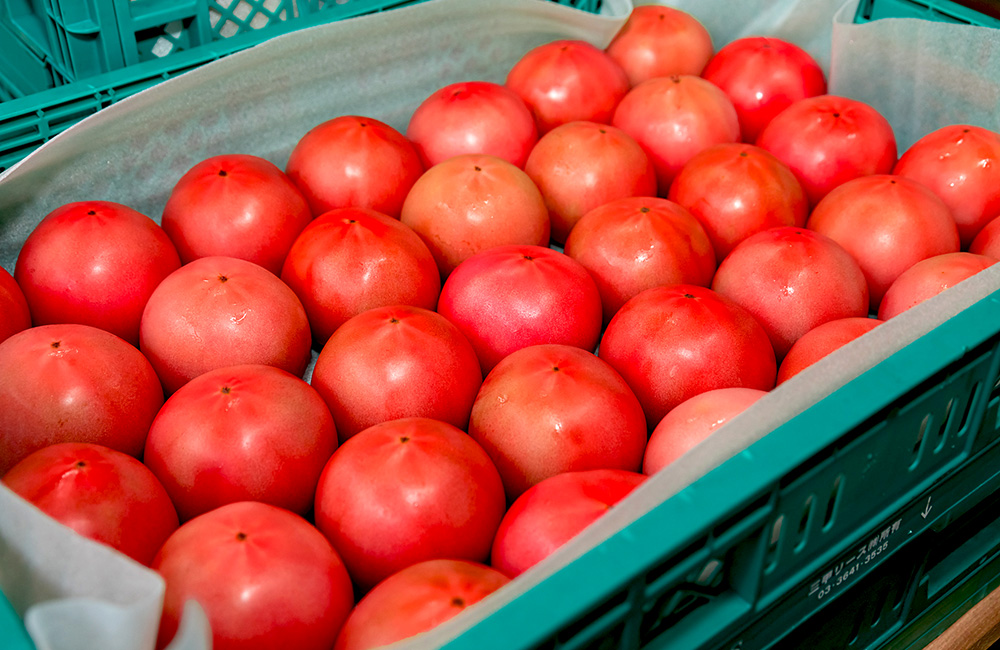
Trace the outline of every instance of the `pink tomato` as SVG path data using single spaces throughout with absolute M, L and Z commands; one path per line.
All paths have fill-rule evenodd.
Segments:
M 809 331 L 794 343 L 779 367 L 777 378 L 777 385 L 782 383 L 836 350 L 878 326 L 882 321 L 874 318 L 860 317 L 852 317 L 825 322 Z
M 998 262 L 995 258 L 964 252 L 955 252 L 928 258 L 918 262 L 901 274 L 893 283 L 886 292 L 878 312 L 879 319 L 884 321 L 896 316 L 924 301 L 929 299 Z
M 635 6 L 627 20 L 606 49 L 607 54 L 624 69 L 632 86 L 652 78 L 674 75 L 700 75 L 713 53 L 713 43 L 708 30 L 696 19 L 686 12 L 666 6 L 652 5 Z
M 12 276 L 4 269 L 0 267 L 0 342 L 21 331 L 31 327 L 31 317 L 28 305 L 23 293 Z

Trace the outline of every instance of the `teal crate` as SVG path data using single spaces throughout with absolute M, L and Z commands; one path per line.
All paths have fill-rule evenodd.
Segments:
M 0 591 L 0 646 L 7 650 L 34 650 L 34 646 L 29 637 L 22 622 L 6 597 Z
M 1000 5 L 990 0 L 965 0 L 960 2 L 949 0 L 861 0 L 855 15 L 855 23 L 862 23 L 885 18 L 910 18 L 996 28 L 1000 27 Z

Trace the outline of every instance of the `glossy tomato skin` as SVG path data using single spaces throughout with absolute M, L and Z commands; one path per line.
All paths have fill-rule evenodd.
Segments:
M 31 327 L 31 317 L 28 305 L 23 293 L 12 276 L 4 269 L 0 267 L 0 343 L 12 335 Z
M 441 284 L 435 261 L 427 247 L 409 227 L 383 214 L 363 208 L 340 208 L 321 215 L 302 232 L 292 247 L 281 272 L 281 279 L 295 292 L 306 310 L 316 346 L 321 348 L 337 328 L 353 316 L 373 308 L 399 304 L 407 304 L 429 309 L 435 308 Z
M 660 5 L 635 6 L 626 22 L 618 32 L 606 49 L 607 54 L 624 69 L 632 86 L 652 78 L 674 75 L 700 75 L 715 50 L 709 32 L 698 20 L 684 11 Z
M 489 456 L 473 439 L 452 425 L 425 418 L 404 418 L 372 426 L 346 441 L 327 463 L 317 488 L 315 506 L 316 524 L 340 553 L 357 588 L 365 591 L 392 574 L 420 561 L 443 558 L 485 561 L 506 506 L 501 479 Z
M 178 526 L 178 518 L 175 508 L 163 487 L 149 469 L 133 457 L 100 445 L 85 443 L 60 443 L 37 450 L 23 459 L 3 476 L 3 482 L 12 490 L 50 516 L 82 535 L 109 545 L 140 563 L 148 566 L 166 539 Z
M 330 649 L 354 602 L 352 586 L 341 559 L 321 533 L 300 516 L 274 506 L 257 502 L 241 502 L 223 506 L 185 523 L 169 537 L 151 565 L 167 582 L 157 647 L 163 648 L 175 634 L 182 607 L 187 599 L 197 599 L 207 615 L 212 631 L 212 647 L 218 650 L 238 649 L 249 650 L 277 648 Z
M 863 272 L 857 262 L 843 247 L 824 235 L 799 227 L 780 227 L 759 233 L 740 243 L 720 265 L 713 280 L 712 289 L 737 303 L 755 317 L 767 332 L 779 362 L 797 339 L 821 323 L 842 318 L 867 316 L 869 308 L 868 286 Z
M 707 64 L 701 76 L 720 87 L 732 100 L 740 120 L 742 139 L 746 142 L 754 142 L 761 131 L 776 115 L 796 101 L 810 97 L 826 94 L 827 90 L 825 75 L 813 57 L 795 44 L 782 39 L 756 36 L 736 39 L 719 50 Z
M 863 317 L 853 317 L 826 322 L 809 331 L 794 343 L 779 367 L 776 384 L 781 384 L 814 363 L 855 339 L 870 331 L 883 322 L 879 319 Z
M 634 86 L 618 105 L 611 123 L 626 132 L 642 146 L 653 162 L 660 194 L 666 196 L 674 177 L 694 155 L 712 145 L 739 141 L 740 133 L 737 115 L 730 99 L 715 85 L 699 77 L 687 75 L 654 78 Z
M 593 209 L 617 199 L 638 196 L 656 196 L 656 177 L 651 161 L 636 141 L 619 129 L 606 124 L 586 121 L 578 121 L 561 125 L 544 135 L 531 151 L 525 166 L 525 171 L 541 192 L 549 212 L 552 239 L 563 244 L 581 216 Z
M 766 391 L 751 388 L 731 387 L 707 391 L 689 398 L 670 411 L 655 427 L 647 444 L 643 465 L 643 474 L 653 475 L 671 464 L 715 433 L 720 427 L 766 394 Z
M 686 209 L 669 200 L 654 197 L 621 199 L 604 204 L 585 214 L 566 242 L 565 252 L 588 270 L 595 281 L 601 296 L 605 325 L 626 302 L 645 289 L 672 284 L 710 285 L 717 264 L 711 242 L 704 228 Z
M 260 157 L 241 154 L 230 154 L 211 157 L 197 164 L 181 177 L 168 198 L 161 220 L 162 227 L 176 247 L 183 263 L 210 256 L 230 256 L 250 261 L 260 265 L 277 275 L 293 241 L 313 217 L 304 197 L 288 177 L 274 164 Z
M 514 578 L 549 556 L 599 518 L 645 480 L 645 476 L 635 472 L 612 469 L 598 469 L 558 474 L 546 479 L 528 489 L 511 505 L 498 530 L 491 554 L 491 566 Z
M 995 258 L 1000 260 L 1000 218 L 994 218 L 986 224 L 969 246 L 969 252 Z
M 884 321 L 896 316 L 972 276 L 997 262 L 995 258 L 964 252 L 955 252 L 928 258 L 917 263 L 902 273 L 887 290 L 878 313 L 878 318 Z
M 596 469 L 620 469 L 638 472 L 647 435 L 646 423 L 641 406 L 623 379 L 608 364 L 589 352 L 566 345 L 537 345 L 519 350 L 501 361 L 486 378 L 474 404 L 470 420 L 469 435 L 483 446 L 494 462 L 502 477 L 508 500 L 512 501 L 530 487 L 549 477 L 563 472 Z
M 502 359 L 515 351 L 529 346 L 550 343 L 570 345 L 591 351 L 596 347 L 602 324 L 601 298 L 594 280 L 583 266 L 563 253 L 540 246 L 499 246 L 476 254 L 459 265 L 444 284 L 438 306 L 438 312 L 457 326 L 474 347 L 484 373 L 488 373 Z
M 896 161 L 897 152 L 895 136 L 889 123 L 882 115 L 868 104 L 845 97 L 826 94 L 797 101 L 772 119 L 759 135 L 756 144 L 773 154 L 796 173 L 813 207 L 834 188 L 852 179 L 866 175 L 890 173 Z
M 431 168 L 416 182 L 404 203 L 400 220 L 419 235 L 431 252 L 444 279 L 463 261 L 478 252 L 497 246 L 517 244 L 544 246 L 549 244 L 550 222 L 542 194 L 524 171 L 495 156 L 472 154 L 453 158 Z
M 140 457 L 150 425 L 163 402 L 163 390 L 151 364 L 139 351 L 122 339 L 100 329 L 78 324 L 57 324 L 34 327 L 15 334 L 0 344 L 0 432 L 0 475 L 33 451 L 60 442 L 85 442 L 103 445 L 135 457 Z
M 809 206 L 802 186 L 789 168 L 768 152 L 751 144 L 728 143 L 709 147 L 692 158 L 675 178 L 669 192 L 669 199 L 688 209 L 701 223 L 712 242 L 717 261 L 721 262 L 735 246 L 748 237 L 773 227 L 805 225 Z
M 350 319 L 334 333 L 320 352 L 310 381 L 329 406 L 342 441 L 373 425 L 406 417 L 424 417 L 442 421 L 464 430 L 468 425 L 469 415 L 483 378 L 475 350 L 458 328 L 440 314 L 413 306 L 388 306 L 367 311 Z
M 809 218 L 807 227 L 836 241 L 856 259 L 864 272 L 869 288 L 871 311 L 876 312 L 887 289 L 900 274 L 920 260 L 942 254 L 959 251 L 960 243 L 958 230 L 947 206 L 929 188 L 907 178 L 894 175 L 871 175 L 849 181 L 834 189 L 816 205 Z
M 286 172 L 308 201 L 313 214 L 317 216 L 333 209 L 347 207 L 368 208 L 398 219 L 406 194 L 425 169 L 413 144 L 401 133 L 387 124 L 369 117 L 349 115 L 329 120 L 313 128 L 297 142 L 286 165 Z
M 482 564 L 461 560 L 441 559 L 422 562 L 408 567 L 389 577 L 369 592 L 351 613 L 338 636 L 334 650 L 370 650 L 402 640 L 432 629 L 470 607 L 509 582 L 508 578 L 500 572 Z
M 152 364 L 167 393 L 171 394 L 192 378 L 214 369 L 234 365 L 257 363 L 275 366 L 301 377 L 311 357 L 309 324 L 303 306 L 291 289 L 263 267 L 244 260 L 228 257 L 206 257 L 194 261 L 177 270 L 162 282 L 150 298 L 143 315 L 140 336 L 140 347 Z
M 455 156 L 469 154 L 484 154 L 498 157 L 521 169 L 538 137 L 536 122 L 530 110 L 513 90 L 495 83 L 483 81 L 468 81 L 448 85 L 435 92 L 422 102 L 412 114 L 405 134 L 414 145 L 426 169 Z
M 184 521 L 222 505 L 249 500 L 269 503 L 305 516 L 310 513 L 320 473 L 338 444 L 333 418 L 319 394 L 303 380 L 283 370 L 265 365 L 243 365 L 219 368 L 205 373 L 185 384 L 167 400 L 153 422 L 145 446 L 144 461 L 164 485 Z
M 963 250 L 968 247 L 979 231 L 1000 212 L 1000 133 L 973 125 L 956 124 L 942 127 L 922 137 L 903 153 L 893 169 L 893 173 L 912 179 L 925 185 L 941 198 L 949 208 L 958 226 Z
M 66 204 L 48 214 L 28 236 L 18 255 L 14 277 L 24 293 L 35 325 L 75 322 L 104 329 L 137 346 L 139 339 L 139 325 L 144 307 L 153 291 L 164 278 L 180 266 L 178 253 L 165 232 L 152 219 L 124 205 L 103 201 L 86 201 Z
M 675 406 L 699 393 L 718 388 L 741 387 L 769 390 L 774 386 L 776 370 L 775 353 L 766 332 L 750 313 L 729 299 L 709 289 L 692 285 L 670 285 L 646 290 L 634 297 L 621 308 L 606 328 L 598 354 L 623 377 L 641 403 L 648 423 L 657 423 Z
M 515 92 L 530 109 L 536 121 L 539 133 L 543 135 L 560 125 L 579 120 L 609 123 L 617 105 L 629 90 L 630 86 L 627 76 L 620 66 L 603 51 L 585 41 L 577 40 L 556 40 L 538 46 L 528 52 L 513 65 L 506 78 L 505 86 Z

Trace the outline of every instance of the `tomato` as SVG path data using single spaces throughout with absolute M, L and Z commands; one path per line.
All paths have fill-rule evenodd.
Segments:
M 320 352 L 310 381 L 329 406 L 342 441 L 373 425 L 405 417 L 424 417 L 443 421 L 462 429 L 467 428 L 472 405 L 483 379 L 475 350 L 458 328 L 441 315 L 421 308 L 409 306 L 390 306 L 370 310 L 351 318 L 334 333 Z
M 874 318 L 860 317 L 852 317 L 826 322 L 809 331 L 794 343 L 779 367 L 777 378 L 777 384 L 783 383 L 809 366 L 879 325 L 882 321 Z
M 152 219 L 124 205 L 102 201 L 87 201 L 67 204 L 48 214 L 28 236 L 18 255 L 14 276 L 28 303 L 34 324 L 79 323 L 104 329 L 135 345 L 139 343 L 139 325 L 145 304 L 158 284 L 181 265 L 178 253 L 166 234 Z
M 579 121 L 558 126 L 542 137 L 532 150 L 525 165 L 525 171 L 542 193 L 549 213 L 552 239 L 563 244 L 578 220 L 590 210 L 617 199 L 636 196 L 656 196 L 656 175 L 649 158 L 635 140 L 616 127 L 595 122 Z
M 463 260 L 485 249 L 508 244 L 519 244 L 545 246 L 549 243 L 550 223 L 544 199 L 536 186 L 522 170 L 496 156 L 478 155 L 456 156 L 431 168 L 417 181 L 405 200 L 400 220 L 415 231 L 429 248 L 443 277 L 447 277 Z
M 498 571 L 478 563 L 459 560 L 443 559 L 427 561 L 410 566 L 391 576 L 370 591 L 350 614 L 339 635 L 334 650 L 369 650 L 387 645 L 432 629 L 470 607 L 509 582 L 508 578 Z
M 738 118 L 732 102 L 717 86 L 699 77 L 684 75 L 650 79 L 635 86 L 618 105 L 611 123 L 632 137 L 642 146 L 653 162 L 660 194 L 666 196 L 674 177 L 694 155 L 712 145 L 738 141 L 740 137 Z
M 405 196 L 424 168 L 416 149 L 399 131 L 384 123 L 369 117 L 355 116 L 340 116 L 314 127 L 297 142 L 286 165 L 287 174 L 307 199 L 315 216 L 333 209 L 347 207 L 368 208 L 398 219 Z
M 619 199 L 593 209 L 581 219 L 566 242 L 565 252 L 587 269 L 595 280 L 601 296 L 605 324 L 630 299 L 645 289 L 679 283 L 709 286 L 717 264 L 709 238 L 701 224 L 684 208 L 669 200 L 652 197 Z
M 836 241 L 858 261 L 868 283 L 871 311 L 876 312 L 886 290 L 899 275 L 918 261 L 938 255 L 958 251 L 960 246 L 958 230 L 947 206 L 929 188 L 907 178 L 894 175 L 871 175 L 852 180 L 834 189 L 816 205 L 807 223 L 809 228 Z
M 144 462 L 162 482 L 183 521 L 228 503 L 251 500 L 279 506 L 304 516 L 310 513 L 321 470 L 338 445 L 334 422 L 323 400 L 309 384 L 281 369 L 263 365 L 242 365 L 214 369 L 189 381 L 166 401 L 152 424 L 145 445 Z
M 147 567 L 166 539 L 178 526 L 178 516 L 165 490 L 150 470 L 133 457 L 103 446 L 85 443 L 61 443 L 42 448 L 25 457 L 3 476 L 3 482 L 13 491 L 50 516 L 82 535 L 111 546 Z
M 519 350 L 501 361 L 486 378 L 474 404 L 468 434 L 483 446 L 494 462 L 502 477 L 508 500 L 512 501 L 530 487 L 551 476 L 565 472 L 595 469 L 620 469 L 638 472 L 647 435 L 646 422 L 639 402 L 623 379 L 606 363 L 591 353 L 571 346 L 559 345 L 538 345 Z
M 31 327 L 31 317 L 28 305 L 23 293 L 12 276 L 4 269 L 0 267 L 0 342 L 21 331 Z
M 624 69 L 632 86 L 652 78 L 674 75 L 699 75 L 712 56 L 714 50 L 711 37 L 707 29 L 696 19 L 684 11 L 660 5 L 635 6 L 626 21 L 606 49 L 607 54 Z
M 761 131 L 775 116 L 796 101 L 810 97 L 826 94 L 827 88 L 824 73 L 813 57 L 795 44 L 783 39 L 756 36 L 736 39 L 719 50 L 707 64 L 700 76 L 720 87 L 731 98 L 739 117 L 742 139 L 753 143 Z
M 521 169 L 538 137 L 536 122 L 530 110 L 513 90 L 495 83 L 483 81 L 468 81 L 448 85 L 435 92 L 422 102 L 412 114 L 406 132 L 407 137 L 414 144 L 425 167 L 429 168 L 452 157 L 465 154 L 483 154 L 495 156 Z
M 565 344 L 591 351 L 596 347 L 602 324 L 601 298 L 594 280 L 583 266 L 563 253 L 540 246 L 499 246 L 479 253 L 462 262 L 444 283 L 437 311 L 458 327 L 475 349 L 484 373 L 488 373 L 502 359 L 518 349 L 545 343 Z
M 259 650 L 277 648 L 330 649 L 354 602 L 351 583 L 341 559 L 321 533 L 300 516 L 274 506 L 257 502 L 238 502 L 210 511 L 182 525 L 168 538 L 151 565 L 165 580 L 164 608 L 159 630 L 158 647 L 163 648 L 174 635 L 184 601 L 194 598 L 204 609 L 212 631 L 212 647 L 216 650 Z
M 353 316 L 376 307 L 404 304 L 433 309 L 442 285 L 435 262 L 427 247 L 409 227 L 383 214 L 365 208 L 341 208 L 322 214 L 307 227 L 292 246 L 281 273 L 281 279 L 295 292 L 305 308 L 317 347 L 321 348 L 337 328 Z
M 558 474 L 546 479 L 531 487 L 516 500 L 506 514 L 497 532 L 491 555 L 491 566 L 514 578 L 549 556 L 599 518 L 645 480 L 645 476 L 635 472 L 612 469 L 599 469 Z
M 893 173 L 915 180 L 927 186 L 945 202 L 957 224 L 963 249 L 968 247 L 979 231 L 1000 212 L 1000 133 L 977 126 L 957 124 L 942 127 L 924 136 L 905 151 L 893 169 Z
M 540 134 L 544 134 L 563 124 L 580 120 L 609 124 L 617 105 L 630 88 L 628 77 L 622 68 L 603 51 L 585 41 L 577 40 L 555 40 L 536 47 L 525 54 L 511 67 L 504 84 L 519 96 L 532 112 Z
M 766 332 L 748 311 L 731 300 L 709 289 L 692 285 L 673 285 L 645 290 L 624 305 L 608 325 L 601 341 L 598 355 L 623 377 L 641 403 L 649 424 L 657 423 L 675 406 L 699 393 L 718 388 L 741 387 L 769 390 L 774 386 L 776 370 L 775 354 Z
M 56 324 L 35 327 L 18 333 L 0 343 L 0 429 L 0 475 L 33 451 L 61 442 L 85 442 L 99 444 L 140 458 L 150 425 L 163 402 L 163 390 L 150 362 L 135 348 L 122 339 L 101 329 L 79 324 Z
M 848 98 L 832 95 L 821 95 L 797 101 L 772 119 L 759 135 L 756 144 L 776 156 L 797 175 L 813 207 L 834 188 L 852 179 L 866 175 L 890 173 L 896 161 L 897 150 L 895 137 L 889 122 L 877 111 L 868 104 Z
M 312 218 L 308 204 L 295 185 L 279 168 L 265 159 L 250 155 L 231 154 L 211 157 L 199 163 L 182 176 L 173 189 L 164 209 L 161 222 L 164 230 L 176 246 L 182 262 L 186 263 L 202 257 L 215 256 L 237 257 L 260 265 L 277 275 L 293 241 Z
M 994 218 L 987 223 L 975 238 L 969 247 L 969 252 L 988 256 L 996 259 L 1000 259 L 1000 218 Z M 0 335 L 0 340 L 2 340 L 2 335 Z
M 405 567 L 422 561 L 441 558 L 485 561 L 506 506 L 501 478 L 486 452 L 470 437 L 452 425 L 425 418 L 405 418 L 375 425 L 347 440 L 329 460 L 320 479 L 315 502 L 316 523 L 342 557 L 356 586 L 364 591 Z
M 714 434 L 720 427 L 766 394 L 766 391 L 751 388 L 732 387 L 711 390 L 698 394 L 679 404 L 664 416 L 654 429 L 647 444 L 642 471 L 647 475 L 653 475 L 676 461 L 682 456 Z
M 244 260 L 228 257 L 206 257 L 193 261 L 174 272 L 157 287 L 147 304 L 141 323 L 140 346 L 154 367 L 167 393 L 172 393 L 194 377 L 214 369 L 234 365 L 259 363 L 276 366 L 301 377 L 310 359 L 310 332 L 305 310 L 291 289 L 263 267 Z
M 748 237 L 773 227 L 786 226 L 805 226 L 809 204 L 802 187 L 790 169 L 765 150 L 750 144 L 728 143 L 710 147 L 697 154 L 681 169 L 670 188 L 669 198 L 690 211 L 704 227 L 712 243 L 717 261 L 721 262 L 735 246 Z
M 918 262 L 901 274 L 893 283 L 886 292 L 878 312 L 878 319 L 887 320 L 905 311 L 955 285 L 998 262 L 995 258 L 964 252 L 955 252 L 928 258 Z
M 824 235 L 798 227 L 780 227 L 759 233 L 741 242 L 720 265 L 713 280 L 712 289 L 737 303 L 754 316 L 768 334 L 778 360 L 782 359 L 796 340 L 821 323 L 842 318 L 867 316 L 869 308 L 868 286 L 863 271 L 856 261 L 843 247 Z

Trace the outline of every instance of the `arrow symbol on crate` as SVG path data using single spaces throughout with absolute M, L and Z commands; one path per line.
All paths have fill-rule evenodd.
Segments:
M 921 513 L 922 518 L 926 519 L 930 513 L 932 508 L 931 503 L 931 497 L 929 496 L 925 507 Z

